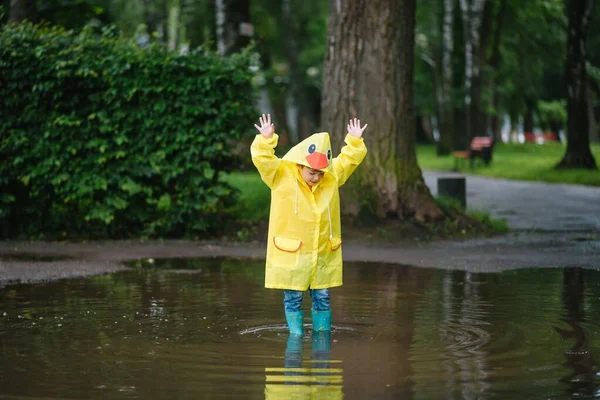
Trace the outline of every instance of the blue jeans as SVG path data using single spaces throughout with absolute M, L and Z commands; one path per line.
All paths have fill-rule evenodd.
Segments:
M 312 309 L 316 311 L 326 311 L 330 310 L 330 295 L 328 289 L 311 289 L 310 292 L 312 299 Z M 293 290 L 284 290 L 284 306 L 285 312 L 295 312 L 300 311 L 304 293 L 305 292 Z

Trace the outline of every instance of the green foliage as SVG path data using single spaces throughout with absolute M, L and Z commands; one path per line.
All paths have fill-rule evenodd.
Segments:
M 567 104 L 565 99 L 560 100 L 550 101 L 538 101 L 538 113 L 540 120 L 540 124 L 546 127 L 555 125 L 556 126 L 564 127 L 567 121 Z
M 63 236 L 102 236 L 121 237 L 131 235 L 167 236 L 201 235 L 218 231 L 235 201 L 236 191 L 219 177 L 222 172 L 228 172 L 238 162 L 230 151 L 234 142 L 248 133 L 255 115 L 248 53 L 223 58 L 201 48 L 182 57 L 154 44 L 141 50 L 134 43 L 117 38 L 114 29 L 105 29 L 100 37 L 89 32 L 75 33 L 54 27 L 24 24 L 4 26 L 0 31 L 0 160 L 0 215 L 4 236 L 40 236 L 62 232 Z
M 239 191 L 240 195 L 237 203 L 235 209 L 238 214 L 238 219 L 252 222 L 256 222 L 268 217 L 270 210 L 270 190 L 262 181 L 259 174 L 255 171 L 249 172 L 235 172 L 229 175 L 225 178 L 226 182 Z

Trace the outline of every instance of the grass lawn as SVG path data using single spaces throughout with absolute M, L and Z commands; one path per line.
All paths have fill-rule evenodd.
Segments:
M 461 172 L 472 174 L 501 178 L 518 180 L 581 184 L 595 186 L 600 186 L 600 170 L 593 171 L 580 169 L 576 170 L 555 170 L 554 166 L 561 160 L 565 152 L 565 146 L 561 144 L 497 144 L 494 149 L 493 159 L 490 165 L 486 168 L 479 159 L 474 169 L 470 169 L 467 162 L 461 168 Z M 435 153 L 435 145 L 420 145 L 417 149 L 417 155 L 419 164 L 422 169 L 449 171 L 454 168 L 454 160 L 452 156 L 438 157 Z M 592 146 L 592 151 L 597 164 L 600 168 L 600 145 L 596 144 Z
M 243 220 L 253 223 L 266 220 L 268 218 L 270 207 L 270 190 L 262 181 L 257 171 L 250 171 L 246 172 L 236 172 L 225 176 L 225 180 L 240 191 L 240 195 L 237 207 L 237 212 Z M 491 226 L 497 232 L 506 232 L 508 229 L 504 221 L 496 220 L 490 218 L 488 213 L 477 211 L 468 211 L 467 214 L 482 223 Z M 458 202 L 452 199 L 438 198 L 441 206 L 459 208 Z
M 238 206 L 241 218 L 250 221 L 257 221 L 262 219 L 268 217 L 270 209 L 270 190 L 262 181 L 257 171 L 249 172 L 237 172 L 227 175 L 223 175 L 226 181 L 234 187 L 240 190 L 240 194 Z
M 587 185 L 600 186 L 600 171 L 578 170 L 557 170 L 553 168 L 561 159 L 564 154 L 564 147 L 560 144 L 546 144 L 542 145 L 528 144 L 500 144 L 495 147 L 492 163 L 486 168 L 479 160 L 475 167 L 472 171 L 466 162 L 461 172 L 508 179 L 583 184 Z M 241 191 L 237 211 L 242 219 L 252 224 L 261 221 L 265 221 L 269 214 L 270 200 L 270 191 L 261 180 L 257 171 L 231 173 L 224 178 L 233 186 Z M 424 169 L 452 171 L 454 165 L 453 156 L 438 157 L 435 153 L 435 145 L 422 145 L 417 148 L 418 164 Z M 484 212 L 468 212 L 471 217 L 493 227 L 495 231 L 501 232 L 507 230 L 504 222 L 490 219 L 488 214 Z M 596 162 L 600 167 L 600 145 L 593 145 L 592 149 Z M 445 199 L 437 199 L 443 204 Z

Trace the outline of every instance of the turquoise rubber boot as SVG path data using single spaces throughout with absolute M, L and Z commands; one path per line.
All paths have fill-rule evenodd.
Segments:
M 313 326 L 313 330 L 316 332 L 322 332 L 331 331 L 331 310 L 325 311 L 316 311 L 311 309 L 312 322 Z
M 296 312 L 287 312 L 285 313 L 288 326 L 291 335 L 303 335 L 303 329 L 304 315 L 303 311 L 298 311 Z

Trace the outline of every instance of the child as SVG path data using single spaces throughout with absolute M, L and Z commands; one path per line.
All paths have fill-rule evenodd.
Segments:
M 338 157 L 332 158 L 329 134 L 325 132 L 314 134 L 295 146 L 281 159 L 276 157 L 274 153 L 278 138 L 270 117 L 263 114 L 260 118 L 260 126 L 255 125 L 259 132 L 251 146 L 252 159 L 263 180 L 271 190 L 271 202 L 266 260 L 265 288 L 283 289 L 286 320 L 291 334 L 303 335 L 303 314 L 301 307 L 303 292 L 309 289 L 312 299 L 312 322 L 314 331 L 329 331 L 331 327 L 331 316 L 329 288 L 342 285 L 342 265 L 339 190 L 366 155 L 367 151 L 361 135 L 367 126 L 360 128 L 360 120 L 355 118 L 349 122 L 346 143 Z

